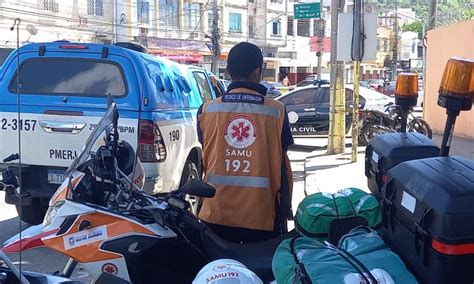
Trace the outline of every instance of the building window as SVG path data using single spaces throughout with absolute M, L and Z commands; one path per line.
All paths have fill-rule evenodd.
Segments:
M 273 21 L 272 24 L 272 35 L 281 35 L 281 25 L 280 20 L 276 20 L 278 21 Z
M 384 44 L 383 51 L 386 52 L 388 51 L 388 43 L 389 43 L 387 39 L 384 39 Z
M 149 3 L 147 2 L 138 1 L 137 4 L 137 16 L 138 22 L 144 24 L 148 24 L 149 22 Z
M 229 31 L 232 32 L 241 32 L 241 14 L 239 13 L 229 13 Z
M 255 16 L 249 16 L 249 37 L 250 35 L 252 37 L 256 35 L 255 22 Z
M 271 3 L 281 3 L 284 1 L 282 0 L 271 0 Z
M 250 0 L 247 2 L 251 3 L 254 3 L 254 0 Z
M 310 35 L 310 19 L 299 19 L 297 23 L 297 34 L 298 36 L 309 37 Z
M 291 36 L 295 35 L 293 33 L 293 25 L 294 21 L 292 16 L 288 16 L 287 21 L 287 35 Z
M 88 4 L 87 11 L 88 15 L 99 16 L 103 16 L 103 1 L 101 0 L 88 0 Z
M 159 0 L 159 17 L 163 26 L 171 27 L 175 27 L 177 28 L 179 27 L 179 23 L 178 0 Z
M 200 31 L 200 20 L 199 20 L 201 16 L 200 13 L 200 5 L 201 4 L 197 3 L 184 2 L 183 14 L 184 18 L 184 27 L 186 28 L 195 29 L 199 29 Z
M 53 12 L 54 13 L 58 13 L 59 9 L 58 8 L 58 3 L 54 0 L 43 0 L 43 9 L 47 11 Z

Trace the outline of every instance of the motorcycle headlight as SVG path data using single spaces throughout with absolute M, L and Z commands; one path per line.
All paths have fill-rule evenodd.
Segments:
M 60 201 L 59 201 L 50 206 L 49 207 L 45 215 L 42 226 L 45 227 L 49 226 L 52 222 L 56 216 L 59 209 L 59 208 L 63 206 L 65 202 L 62 200 Z

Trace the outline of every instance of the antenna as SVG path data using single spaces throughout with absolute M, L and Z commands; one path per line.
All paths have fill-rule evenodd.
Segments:
M 20 67 L 19 36 L 19 28 L 21 20 L 20 18 L 16 18 L 10 30 L 10 32 L 14 30 L 16 25 L 17 38 L 16 41 L 17 48 L 16 49 L 17 64 L 16 69 L 16 84 L 17 106 L 17 120 L 20 127 L 17 128 L 18 136 L 18 168 L 19 170 L 18 179 L 19 191 L 18 189 L 19 213 L 20 218 L 19 225 L 19 233 L 20 247 L 22 247 L 22 229 L 21 225 L 22 203 L 22 166 L 21 143 L 21 107 L 20 86 L 21 88 L 20 79 Z M 19 272 L 22 276 L 22 254 L 20 251 L 19 260 Z
M 31 37 L 31 36 L 36 35 L 38 31 L 36 27 L 30 24 L 29 23 L 26 27 L 26 29 L 29 33 L 31 35 L 29 35 L 27 40 L 26 41 L 26 42 L 30 42 L 29 41 Z

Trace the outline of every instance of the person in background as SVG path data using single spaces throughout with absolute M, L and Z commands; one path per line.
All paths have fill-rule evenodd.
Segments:
M 287 75 L 286 74 L 282 82 L 282 84 L 285 86 L 289 86 L 290 84 L 290 83 L 289 79 Z
M 283 104 L 278 101 L 265 98 L 267 89 L 259 83 L 262 76 L 263 57 L 259 48 L 253 44 L 242 42 L 233 47 L 228 54 L 227 70 L 232 80 L 225 94 L 221 97 L 203 104 L 198 111 L 198 136 L 203 148 L 203 159 L 204 181 L 216 187 L 216 195 L 212 198 L 204 198 L 201 209 L 198 216 L 216 233 L 226 240 L 238 243 L 257 242 L 279 236 L 287 231 L 287 220 L 292 218 L 291 204 L 292 176 L 287 151 L 294 141 L 290 130 L 287 113 Z

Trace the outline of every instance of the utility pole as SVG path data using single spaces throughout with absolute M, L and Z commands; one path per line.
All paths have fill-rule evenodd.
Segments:
M 358 114 L 359 104 L 360 64 L 363 58 L 364 34 L 364 24 L 362 21 L 362 5 L 361 0 L 355 0 L 353 10 L 354 8 L 353 17 L 353 28 L 351 58 L 354 63 L 354 88 L 353 95 L 352 118 L 352 151 L 351 162 L 357 162 L 358 147 L 359 127 L 359 123 Z
M 323 42 L 325 34 L 325 21 L 323 17 L 323 15 L 321 15 L 321 17 L 318 22 L 318 32 L 317 36 L 318 38 L 317 40 L 318 44 L 317 59 L 317 77 L 320 81 L 322 78 L 322 66 Z
M 331 3 L 331 76 L 330 117 L 330 122 L 328 142 L 328 154 L 334 154 L 343 153 L 345 149 L 345 104 L 344 81 L 344 61 L 337 61 L 337 46 L 338 14 L 343 12 L 345 4 L 345 0 L 332 0 Z
M 394 20 L 394 38 L 393 45 L 392 66 L 392 75 L 391 77 L 392 81 L 396 80 L 397 74 L 398 51 L 398 28 L 399 30 L 398 23 L 398 0 L 395 0 L 394 3 L 395 6 L 394 11 L 395 15 Z
M 219 63 L 220 47 L 219 42 L 220 38 L 219 31 L 219 18 L 218 11 L 219 13 L 217 0 L 213 0 L 213 16 L 212 43 L 213 50 L 212 67 L 212 71 L 219 79 Z
M 436 26 L 436 20 L 437 4 L 437 0 L 432 0 L 430 6 L 430 10 L 428 24 L 428 30 L 434 29 Z

